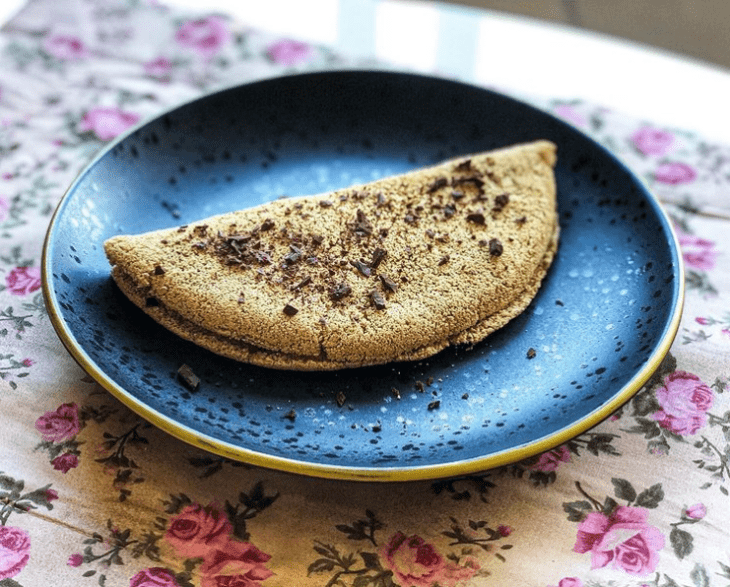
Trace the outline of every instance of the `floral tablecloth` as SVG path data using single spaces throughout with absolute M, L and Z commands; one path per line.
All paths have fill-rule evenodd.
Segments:
M 0 585 L 242 586 L 447 587 L 491 585 L 558 586 L 729 586 L 730 578 L 730 282 L 727 262 L 730 251 L 730 147 L 706 142 L 694 133 L 628 118 L 595 105 L 561 99 L 537 101 L 537 105 L 571 121 L 618 154 L 658 194 L 676 225 L 686 266 L 687 298 L 679 333 L 662 367 L 628 404 L 594 429 L 541 456 L 499 469 L 445 480 L 372 484 L 305 478 L 226 460 L 182 443 L 146 423 L 100 388 L 74 362 L 57 339 L 44 308 L 39 271 L 43 238 L 52 213 L 64 191 L 94 152 L 132 125 L 172 105 L 216 88 L 285 72 L 357 66 L 333 50 L 274 37 L 218 14 L 193 14 L 138 0 L 34 0 L 0 32 L 0 487 Z

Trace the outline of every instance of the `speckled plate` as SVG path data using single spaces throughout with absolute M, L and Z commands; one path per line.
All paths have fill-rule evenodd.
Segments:
M 558 445 L 594 426 L 631 397 L 655 371 L 677 332 L 683 297 L 681 257 L 668 219 L 646 187 L 611 154 L 572 127 L 536 109 L 490 91 L 440 79 L 384 72 L 330 72 L 284 77 L 231 88 L 177 108 L 119 138 L 96 157 L 68 190 L 51 222 L 44 251 L 43 282 L 52 323 L 71 354 L 103 387 L 152 423 L 195 446 L 238 460 L 308 475 L 357 480 L 402 480 L 436 478 L 486 469 L 523 459 Z M 474 348 L 448 349 L 429 360 L 329 373 L 273 372 L 220 358 L 165 331 L 130 304 L 112 283 L 101 243 L 110 236 L 174 226 L 281 197 L 317 193 L 430 164 L 446 158 L 539 138 L 548 138 L 558 145 L 557 181 L 562 232 L 559 252 L 536 299 L 521 316 Z M 190 392 L 174 375 L 184 362 L 203 380 L 198 391 Z

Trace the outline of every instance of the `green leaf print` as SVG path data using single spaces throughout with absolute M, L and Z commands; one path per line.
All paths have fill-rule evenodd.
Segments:
M 651 509 L 657 508 L 659 504 L 664 498 L 664 493 L 661 484 L 656 484 L 641 492 L 636 499 L 635 505 Z
M 612 478 L 612 482 L 614 486 L 614 493 L 617 498 L 625 500 L 630 503 L 634 501 L 637 497 L 636 491 L 630 483 L 624 479 Z

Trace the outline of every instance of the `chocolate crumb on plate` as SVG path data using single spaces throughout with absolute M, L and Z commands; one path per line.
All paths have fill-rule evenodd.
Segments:
M 284 414 L 283 418 L 287 419 L 293 422 L 295 421 L 297 415 L 295 410 L 291 409 L 285 414 Z
M 336 395 L 335 399 L 338 406 L 338 407 L 342 407 L 345 403 L 346 402 L 346 398 L 345 394 L 341 391 L 339 391 Z
M 192 369 L 186 364 L 182 364 L 179 368 L 177 372 L 177 376 L 178 380 L 182 382 L 186 387 L 192 391 L 196 391 L 199 387 L 200 383 L 200 379 L 196 376 Z
M 428 404 L 427 409 L 430 411 L 437 409 L 440 407 L 440 400 L 434 400 Z
M 537 354 L 534 348 L 530 347 L 532 348 L 529 348 L 526 354 L 528 359 L 533 359 L 536 355 Z

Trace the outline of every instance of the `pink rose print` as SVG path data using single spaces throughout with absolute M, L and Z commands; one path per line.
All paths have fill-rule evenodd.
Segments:
M 135 124 L 140 120 L 140 116 L 134 113 L 123 111 L 117 108 L 106 108 L 98 107 L 87 111 L 80 123 L 79 128 L 80 132 L 93 132 L 97 138 L 103 141 L 111 140 Z
M 570 450 L 564 445 L 563 445 L 541 454 L 535 464 L 530 467 L 530 469 L 546 473 L 554 471 L 558 468 L 559 464 L 563 462 L 569 462 L 571 458 Z
M 572 105 L 564 104 L 554 108 L 554 113 L 561 118 L 579 127 L 583 127 L 587 126 L 587 119 L 581 114 Z
M 699 429 L 705 425 L 707 419 L 706 412 L 713 406 L 714 398 L 712 390 L 695 375 L 682 371 L 676 371 L 664 378 L 664 385 L 656 391 L 656 398 L 662 408 L 651 416 L 662 427 L 674 433 L 682 436 L 695 434 Z
M 679 227 L 675 226 L 675 230 L 682 251 L 684 263 L 690 268 L 702 271 L 707 271 L 714 268 L 717 255 L 714 242 L 693 236 L 682 231 Z
M 636 148 L 642 153 L 647 156 L 651 155 L 660 156 L 666 154 L 670 149 L 674 142 L 674 135 L 666 131 L 647 126 L 645 126 L 636 131 L 631 138 Z
M 261 582 L 275 574 L 264 566 L 271 557 L 250 543 L 231 539 L 207 554 L 200 568 L 201 576 L 201 587 L 218 587 L 224 585 L 228 585 L 236 587 L 260 587 Z
M 205 59 L 209 59 L 219 52 L 224 45 L 229 41 L 230 33 L 227 23 L 223 18 L 216 16 L 212 16 L 206 18 L 188 21 L 183 24 L 178 30 L 175 37 L 177 42 L 182 46 L 193 50 Z
M 4 221 L 7 218 L 10 207 L 10 205 L 5 197 L 0 197 L 0 222 Z
M 499 525 L 497 528 L 497 532 L 503 537 L 507 537 L 512 534 L 513 530 L 513 528 L 507 525 Z
M 163 56 L 146 63 L 144 66 L 145 73 L 149 76 L 158 79 L 164 79 L 168 78 L 173 66 L 171 61 Z
M 175 578 L 174 574 L 169 569 L 157 567 L 153 567 L 142 570 L 131 578 L 129 585 L 131 587 L 179 587 L 179 584 Z
M 704 317 L 696 317 L 694 321 L 701 325 L 708 325 L 709 323 L 708 319 Z
M 21 363 L 22 365 L 29 368 L 30 367 L 35 363 L 32 359 L 28 358 L 26 358 L 21 361 Z
M 221 510 L 217 504 L 213 503 L 206 507 L 196 504 L 187 507 L 179 514 L 171 519 L 165 537 L 166 541 L 172 545 L 179 554 L 188 558 L 203 557 L 211 550 L 227 542 L 233 529 L 225 514 Z
M 66 473 L 70 470 L 78 466 L 78 456 L 72 453 L 65 453 L 51 460 L 54 469 Z
M 674 185 L 691 182 L 696 178 L 696 171 L 690 166 L 684 163 L 678 162 L 663 163 L 655 170 L 654 175 L 656 181 L 667 184 Z
M 52 35 L 44 42 L 44 50 L 50 55 L 61 60 L 75 60 L 86 56 L 87 52 L 86 48 L 81 40 L 77 37 L 65 35 Z
M 385 566 L 393 572 L 396 583 L 403 586 L 418 587 L 431 587 L 434 583 L 444 587 L 453 587 L 457 583 L 471 578 L 479 567 L 477 563 L 473 562 L 468 566 L 458 566 L 451 563 L 447 563 L 440 553 L 431 545 L 418 536 L 407 536 L 401 532 L 397 532 L 391 538 L 381 553 Z
M 54 501 L 58 499 L 58 494 L 55 490 L 48 488 L 45 492 L 45 497 L 48 502 Z
M 20 528 L 7 526 L 0 526 L 0 580 L 7 579 L 16 575 L 25 567 L 29 559 L 30 547 L 30 538 L 26 532 Z
M 267 57 L 275 63 L 287 66 L 292 66 L 298 63 L 307 61 L 310 58 L 312 51 L 310 46 L 304 43 L 292 40 L 285 39 L 277 42 L 269 46 L 266 52 Z
M 658 551 L 664 547 L 664 537 L 658 529 L 646 523 L 647 514 L 645 509 L 626 506 L 620 506 L 609 516 L 599 512 L 592 512 L 579 524 L 574 551 L 580 553 L 591 552 L 592 569 L 605 567 L 610 563 L 614 567 L 630 574 L 643 575 L 654 571 L 658 561 Z
M 686 517 L 696 520 L 700 520 L 704 518 L 707 512 L 705 504 L 700 503 L 696 503 L 686 509 L 684 513 Z
M 83 562 L 83 557 L 80 553 L 75 553 L 70 556 L 67 562 L 67 565 L 73 567 L 79 567 Z
M 53 442 L 60 442 L 70 439 L 80 432 L 80 428 L 78 410 L 78 406 L 74 403 L 66 403 L 59 406 L 54 412 L 47 412 L 36 420 L 35 427 L 41 434 L 46 441 Z
M 583 587 L 583 582 L 579 578 L 571 577 L 567 577 L 560 580 L 557 587 Z
M 6 285 L 11 294 L 16 295 L 27 295 L 41 288 L 41 273 L 39 267 L 16 267 L 10 271 L 6 277 Z

